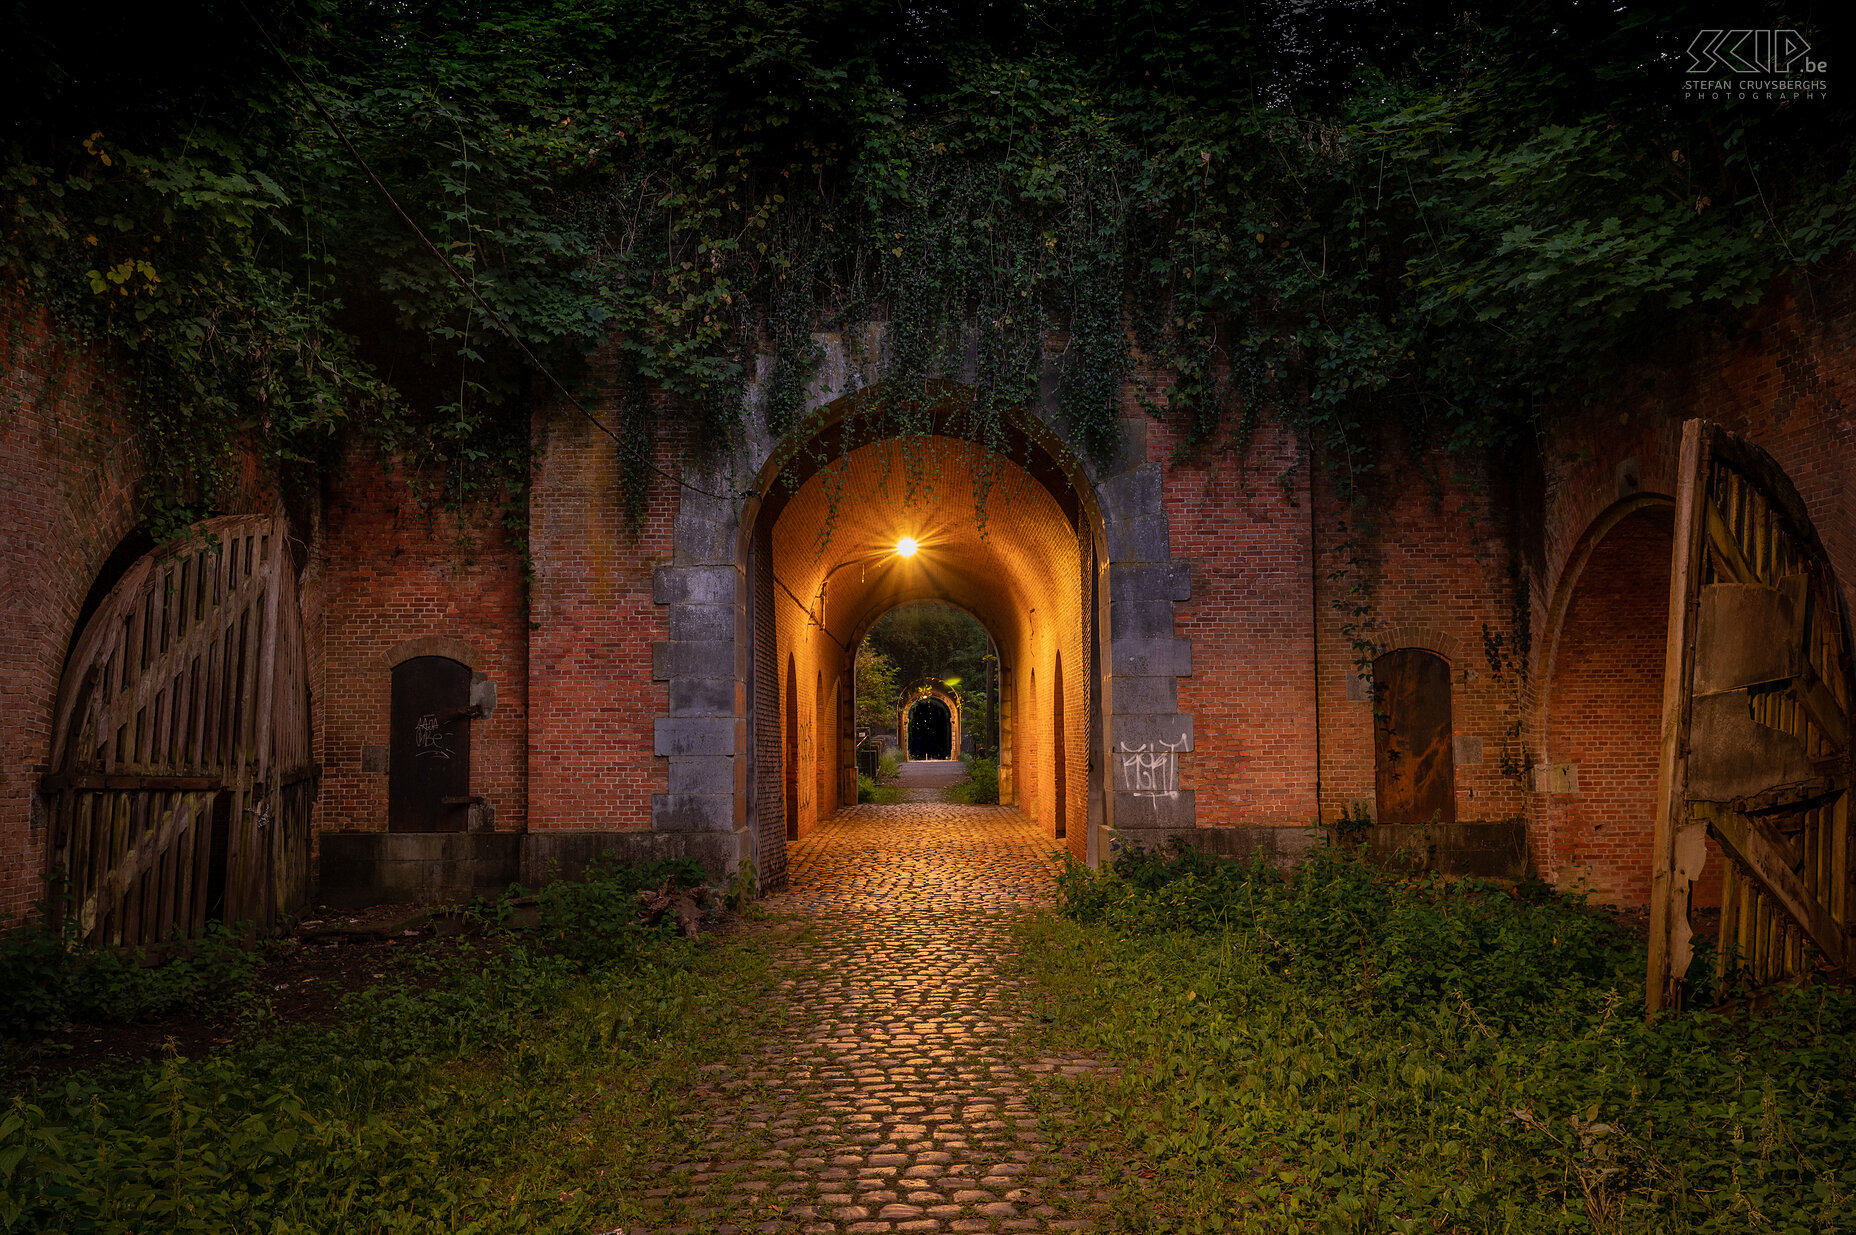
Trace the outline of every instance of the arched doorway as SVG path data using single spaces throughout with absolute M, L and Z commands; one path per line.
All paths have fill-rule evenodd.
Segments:
M 1649 895 L 1649 853 L 1654 824 L 1674 507 L 1667 498 L 1642 494 L 1602 515 L 1588 532 L 1563 583 L 1545 707 L 1544 758 L 1535 787 L 1545 794 L 1542 807 L 1543 841 L 1537 859 L 1544 875 L 1566 890 L 1586 889 L 1595 901 L 1627 907 L 1643 907 Z
M 94 943 L 129 946 L 157 942 L 174 932 L 197 937 L 209 921 L 249 921 L 264 929 L 305 902 L 309 888 L 310 812 L 315 789 L 300 614 L 285 521 L 264 515 L 214 519 L 136 561 L 95 608 L 76 639 L 61 682 L 53 726 L 52 771 L 41 780 L 51 831 L 48 849 L 54 914 L 74 916 L 80 936 Z
M 751 664 L 765 664 L 762 643 L 773 642 L 773 660 L 819 676 L 840 702 L 832 715 L 814 718 L 812 741 L 779 753 L 829 762 L 832 794 L 797 806 L 781 836 L 802 835 L 839 806 L 854 801 L 855 648 L 875 621 L 897 608 L 928 600 L 950 604 L 974 616 L 997 651 L 999 683 L 1006 692 L 1018 661 L 1102 665 L 1111 657 L 1090 647 L 1108 634 L 1100 615 L 1101 525 L 1092 494 L 1045 453 L 1034 459 L 993 454 L 955 435 L 853 442 L 826 464 L 799 450 L 785 472 L 768 471 L 767 492 L 744 539 L 750 542 L 748 595 L 767 615 L 750 623 L 757 646 Z M 1102 724 L 1076 724 L 1070 713 L 1039 708 L 1043 728 L 1062 722 L 1064 730 L 1029 734 L 1002 697 L 998 706 L 1002 801 L 1032 812 L 1047 835 L 1070 840 L 1079 860 L 1089 857 L 1087 819 L 1093 793 L 1100 818 L 1107 761 L 1082 748 Z M 910 700 L 905 693 L 902 737 L 911 758 L 950 758 L 958 753 L 960 714 L 953 697 Z M 755 702 L 751 727 L 785 731 L 791 705 L 774 710 L 775 691 L 749 690 Z M 1101 709 L 1103 690 L 1098 679 L 1069 683 L 1071 710 Z M 1054 789 L 1032 801 L 1019 798 L 1013 788 L 1034 781 Z M 764 851 L 772 838 L 763 818 L 750 832 Z M 766 852 L 756 862 L 764 869 L 783 863 L 783 857 Z M 751 739 L 749 749 L 760 759 L 767 745 Z
M 910 760 L 947 760 L 953 755 L 953 720 L 950 708 L 939 697 L 929 696 L 917 700 L 909 707 L 906 728 L 907 753 Z

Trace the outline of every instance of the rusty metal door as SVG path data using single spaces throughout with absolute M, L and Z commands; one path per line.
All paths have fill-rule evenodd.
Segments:
M 1849 970 L 1851 713 L 1856 696 L 1849 619 L 1822 543 L 1793 485 L 1767 453 L 1706 421 L 1684 424 L 1678 488 L 1657 810 L 1652 856 L 1650 955 L 1645 999 L 1650 1010 L 1677 1005 L 1692 955 L 1688 900 L 1711 834 L 1727 856 L 1717 975 L 1737 973 L 1760 985 L 1815 969 Z
M 1379 823 L 1452 823 L 1456 820 L 1450 669 L 1444 658 L 1422 649 L 1398 649 L 1379 656 L 1374 663 L 1376 818 Z
M 210 520 L 134 563 L 80 631 L 63 677 L 54 716 L 52 770 L 40 782 L 51 827 L 48 848 L 54 918 L 74 918 L 80 935 L 92 943 L 131 946 L 202 933 L 208 920 L 249 921 L 264 930 L 305 903 L 309 888 L 310 815 L 315 789 L 300 616 L 284 521 L 262 515 Z
M 411 658 L 393 668 L 390 713 L 388 829 L 394 832 L 461 832 L 467 829 L 470 788 L 470 667 L 440 655 Z

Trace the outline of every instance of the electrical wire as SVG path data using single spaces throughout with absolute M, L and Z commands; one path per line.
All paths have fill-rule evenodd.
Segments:
M 660 467 L 622 439 L 584 407 L 566 384 L 541 362 L 528 345 L 428 237 L 376 175 L 342 129 L 244 0 L 238 0 L 240 7 L 298 87 L 370 183 L 442 268 L 472 297 L 488 319 L 503 331 L 536 370 L 549 380 L 571 407 L 624 451 L 653 472 L 694 493 L 720 501 L 733 501 L 732 497 L 705 490 Z

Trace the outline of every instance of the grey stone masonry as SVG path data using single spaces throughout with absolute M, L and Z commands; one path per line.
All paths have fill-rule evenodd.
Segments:
M 764 384 L 769 366 L 763 363 L 747 395 L 747 430 L 727 458 L 714 463 L 679 491 L 671 560 L 654 573 L 654 600 L 667 608 L 668 639 L 653 646 L 653 676 L 668 683 L 668 713 L 656 721 L 656 753 L 669 761 L 669 792 L 653 797 L 654 831 L 738 836 L 741 856 L 753 856 L 746 809 L 748 792 L 747 693 L 753 637 L 749 630 L 744 528 L 751 525 L 759 500 L 744 493 L 782 445 L 766 427 Z M 1192 751 L 1192 718 L 1178 712 L 1177 678 L 1192 673 L 1191 646 L 1174 634 L 1175 604 L 1191 598 L 1188 564 L 1172 556 L 1159 462 L 1148 461 L 1144 419 L 1125 418 L 1121 448 L 1102 471 L 1076 464 L 1102 518 L 1100 549 L 1106 559 L 1108 650 L 1102 687 L 1106 827 L 1132 826 L 1161 833 L 1194 828 L 1193 794 L 1178 789 L 1180 761 Z M 882 381 L 886 361 L 885 331 L 880 325 L 857 335 L 818 334 L 822 357 L 807 393 L 806 415 Z M 1044 427 L 1061 436 L 1062 350 L 1053 340 L 1040 371 L 1041 399 L 1034 412 Z

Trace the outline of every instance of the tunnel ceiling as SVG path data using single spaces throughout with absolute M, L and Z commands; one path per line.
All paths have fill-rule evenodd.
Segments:
M 880 614 L 911 601 L 945 600 L 968 610 L 999 639 L 1024 628 L 1031 610 L 1048 604 L 1077 569 L 1076 535 L 1067 513 L 1042 483 L 1017 465 L 993 455 L 984 534 L 974 505 L 983 456 L 973 444 L 954 438 L 928 437 L 907 442 L 888 440 L 860 447 L 824 473 L 816 473 L 784 501 L 773 530 L 775 571 L 796 600 L 824 622 L 832 637 L 848 648 Z M 920 541 L 920 552 L 905 560 L 893 548 L 905 535 Z M 833 505 L 837 508 L 828 539 L 821 538 Z

